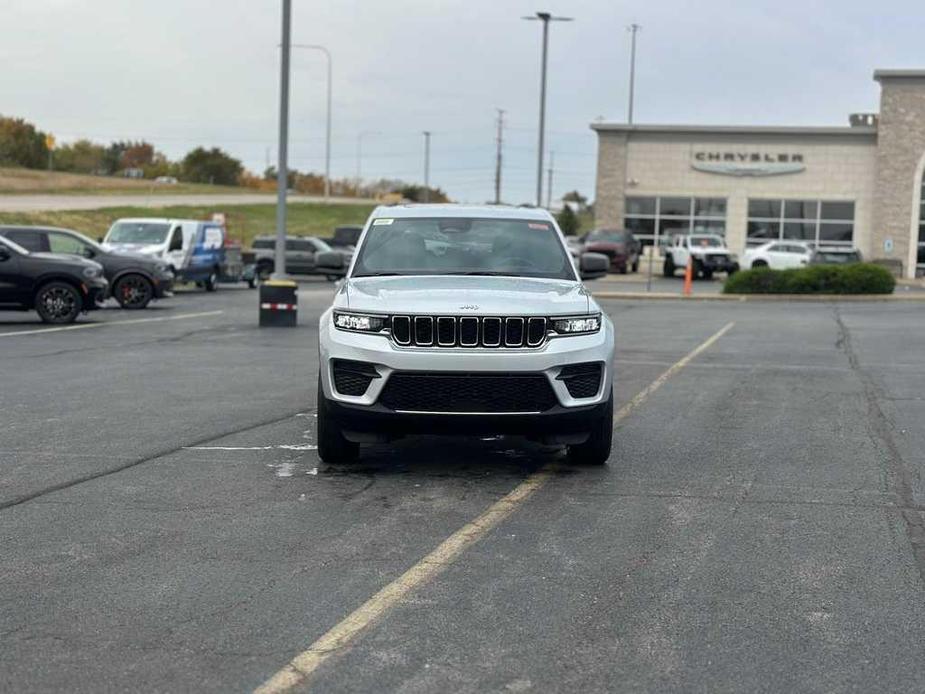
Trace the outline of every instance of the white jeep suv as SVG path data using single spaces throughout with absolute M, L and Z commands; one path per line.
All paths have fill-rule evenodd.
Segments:
M 588 464 L 605 464 L 611 450 L 613 406 L 612 391 L 613 326 L 580 280 L 606 274 L 607 256 L 587 253 L 574 263 L 560 231 L 550 213 L 539 209 L 442 205 L 379 207 L 371 213 L 347 275 L 319 324 L 320 370 L 318 385 L 318 452 L 325 462 L 348 462 L 358 457 L 360 444 L 388 441 L 409 434 L 519 434 L 544 443 L 568 446 L 570 460 Z

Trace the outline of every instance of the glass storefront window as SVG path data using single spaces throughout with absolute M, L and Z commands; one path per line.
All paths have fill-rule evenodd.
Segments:
M 749 216 L 747 230 L 747 245 L 754 246 L 775 239 L 792 239 L 818 244 L 852 245 L 853 240 L 855 205 L 853 201 L 787 200 L 764 200 L 754 199 L 748 201 Z
M 651 245 L 657 234 L 660 238 L 678 234 L 688 234 L 693 231 L 725 235 L 727 201 L 723 198 L 699 198 L 668 196 L 660 197 L 627 197 L 624 226 L 646 245 Z
M 749 218 L 759 218 L 780 219 L 782 212 L 782 201 L 778 200 L 748 200 L 748 214 Z
M 785 200 L 784 203 L 784 216 L 787 219 L 800 220 L 816 220 L 818 215 L 818 201 Z
M 626 198 L 626 215 L 649 215 L 656 216 L 656 211 L 657 198 L 651 197 L 644 198 Z

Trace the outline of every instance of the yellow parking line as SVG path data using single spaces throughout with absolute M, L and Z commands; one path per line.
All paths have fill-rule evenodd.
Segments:
M 202 312 L 160 317 L 135 319 L 82 324 L 51 328 L 44 328 L 4 333 L 0 333 L 0 338 L 4 337 L 36 334 L 96 328 L 108 326 L 133 324 L 179 320 L 217 315 L 223 313 L 222 309 L 213 311 Z
M 555 464 L 549 464 L 530 476 L 475 519 L 454 533 L 420 561 L 395 580 L 388 584 L 298 655 L 256 690 L 257 694 L 277 694 L 288 691 L 304 682 L 326 659 L 349 644 L 365 629 L 389 611 L 413 590 L 437 576 L 463 553 L 514 512 L 548 481 L 555 471 Z M 624 419 L 673 376 L 730 330 L 735 324 L 731 322 L 669 368 L 651 384 L 615 413 L 614 425 Z

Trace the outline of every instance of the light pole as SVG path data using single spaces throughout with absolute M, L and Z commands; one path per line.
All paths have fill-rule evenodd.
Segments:
M 538 153 L 536 195 L 536 207 L 542 207 L 543 178 L 543 160 L 545 141 L 545 119 L 546 97 L 548 38 L 549 21 L 573 21 L 573 18 L 552 16 L 549 12 L 538 12 L 533 16 L 526 16 L 521 18 L 528 21 L 541 21 L 543 24 L 541 70 L 539 122 Z
M 357 197 L 359 197 L 359 190 L 361 183 L 361 169 L 362 147 L 362 141 L 364 136 L 375 135 L 379 135 L 380 131 L 362 131 L 357 136 L 356 159 L 356 167 L 355 186 L 357 193 Z
M 287 157 L 288 135 L 289 99 L 290 53 L 291 0 L 282 0 L 282 34 L 280 76 L 280 99 L 277 186 L 276 234 L 273 277 L 277 279 L 284 278 L 286 274 L 285 253 L 285 245 L 287 214 L 286 203 L 288 183 L 288 168 Z
M 327 85 L 326 128 L 325 174 L 325 178 L 324 197 L 327 202 L 330 197 L 330 172 L 331 150 L 332 106 L 332 59 L 330 51 L 323 46 L 314 44 L 292 44 L 292 47 L 303 49 L 318 50 L 324 53 L 327 61 Z
M 424 203 L 429 203 L 430 199 L 429 172 L 430 168 L 430 145 L 431 131 L 423 131 L 425 142 L 424 165 Z
M 637 34 L 642 28 L 640 24 L 633 23 L 626 28 L 631 34 L 631 49 L 630 72 L 629 91 L 628 114 L 628 124 L 633 125 L 634 107 L 635 74 L 636 56 L 636 44 Z

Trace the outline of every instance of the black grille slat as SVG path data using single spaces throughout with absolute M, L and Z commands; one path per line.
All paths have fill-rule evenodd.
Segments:
M 434 322 L 432 317 L 428 316 L 416 316 L 414 320 L 414 332 L 415 344 L 422 346 L 428 346 L 434 344 Z
M 459 319 L 459 345 L 465 347 L 474 347 L 479 345 L 479 319 L 475 317 L 463 317 Z
M 505 319 L 505 337 L 504 342 L 506 347 L 519 347 L 523 345 L 524 339 L 524 319 L 519 317 L 510 317 Z
M 453 413 L 492 413 L 543 412 L 557 405 L 556 397 L 545 374 L 491 374 L 479 373 L 451 374 L 404 372 L 396 372 L 389 377 L 379 398 L 379 403 L 394 411 Z
M 491 347 L 500 346 L 502 337 L 502 322 L 500 318 L 483 318 L 482 323 L 482 345 Z
M 452 317 L 441 317 L 437 319 L 437 342 L 439 346 L 454 346 L 456 342 L 456 319 Z
M 533 347 L 542 344 L 546 337 L 547 327 L 545 318 L 530 317 L 527 323 L 527 345 Z
M 400 316 L 391 317 L 391 332 L 394 343 L 400 346 L 441 347 L 469 347 L 536 348 L 542 346 L 547 340 L 548 319 L 544 317 L 529 317 L 513 316 L 509 317 L 445 316 Z
M 411 343 L 411 320 L 409 316 L 393 316 L 391 320 L 391 326 L 392 336 L 396 343 L 403 345 L 407 345 Z

